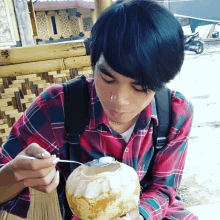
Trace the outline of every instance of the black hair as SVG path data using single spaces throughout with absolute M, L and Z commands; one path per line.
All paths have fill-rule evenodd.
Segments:
M 103 54 L 108 65 L 115 71 L 123 75 L 134 79 L 142 86 L 145 91 L 149 89 L 153 91 L 157 91 L 164 86 L 164 84 L 173 79 L 180 70 L 184 59 L 184 36 L 182 28 L 175 17 L 164 7 L 155 1 L 147 0 L 134 0 L 126 1 L 120 0 L 114 4 L 102 13 L 93 27 L 91 37 L 91 57 L 92 67 L 94 68 L 101 55 Z

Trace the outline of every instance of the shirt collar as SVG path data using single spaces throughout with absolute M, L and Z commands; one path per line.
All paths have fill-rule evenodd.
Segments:
M 103 109 L 100 101 L 97 95 L 95 87 L 94 79 L 89 79 L 90 83 L 90 100 L 91 98 L 90 107 L 90 118 L 89 129 L 93 130 L 97 128 L 99 126 L 104 124 L 110 131 L 111 129 L 108 123 L 107 117 Z M 155 97 L 151 102 L 140 114 L 138 118 L 134 129 L 134 133 L 135 133 L 140 130 L 144 130 L 147 129 L 152 119 L 156 120 L 156 124 L 158 125 L 158 120 L 156 108 Z

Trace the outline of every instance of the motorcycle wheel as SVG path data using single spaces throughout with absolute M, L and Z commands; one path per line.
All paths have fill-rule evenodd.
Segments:
M 197 54 L 201 54 L 202 53 L 204 49 L 203 45 L 200 41 L 196 41 L 195 40 L 194 45 L 198 47 L 199 48 L 195 50 L 196 55 Z

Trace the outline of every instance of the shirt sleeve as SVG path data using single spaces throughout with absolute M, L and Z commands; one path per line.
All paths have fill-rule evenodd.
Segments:
M 58 154 L 58 149 L 51 126 L 48 107 L 50 101 L 53 97 L 57 97 L 57 93 L 62 89 L 60 86 L 53 85 L 53 86 L 47 88 L 44 92 L 40 94 L 32 104 L 26 109 L 21 117 L 14 124 L 7 140 L 0 148 L 0 168 L 12 160 L 22 151 L 32 143 L 36 143 L 38 144 L 52 154 Z M 30 204 L 30 192 L 29 188 L 25 188 L 24 190 L 11 200 L 0 205 L 0 210 L 16 215 L 25 219 L 27 216 Z
M 153 177 L 147 188 L 142 191 L 140 199 L 139 211 L 142 216 L 146 219 L 151 220 L 160 220 L 164 218 L 173 219 L 195 220 L 198 218 L 196 216 L 184 209 L 183 203 L 176 199 L 177 194 L 177 190 L 180 185 L 184 167 L 186 157 L 188 141 L 193 119 L 193 108 L 190 102 L 188 102 L 180 93 L 172 91 L 172 119 L 171 128 L 167 138 L 168 138 L 168 144 L 161 150 L 157 153 L 152 170 Z

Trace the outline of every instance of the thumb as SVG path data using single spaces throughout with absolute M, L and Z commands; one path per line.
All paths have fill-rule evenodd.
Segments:
M 32 156 L 40 159 L 44 158 L 46 159 L 51 157 L 51 154 L 39 145 L 37 143 L 33 143 L 29 145 L 25 150 L 25 154 L 28 156 Z

